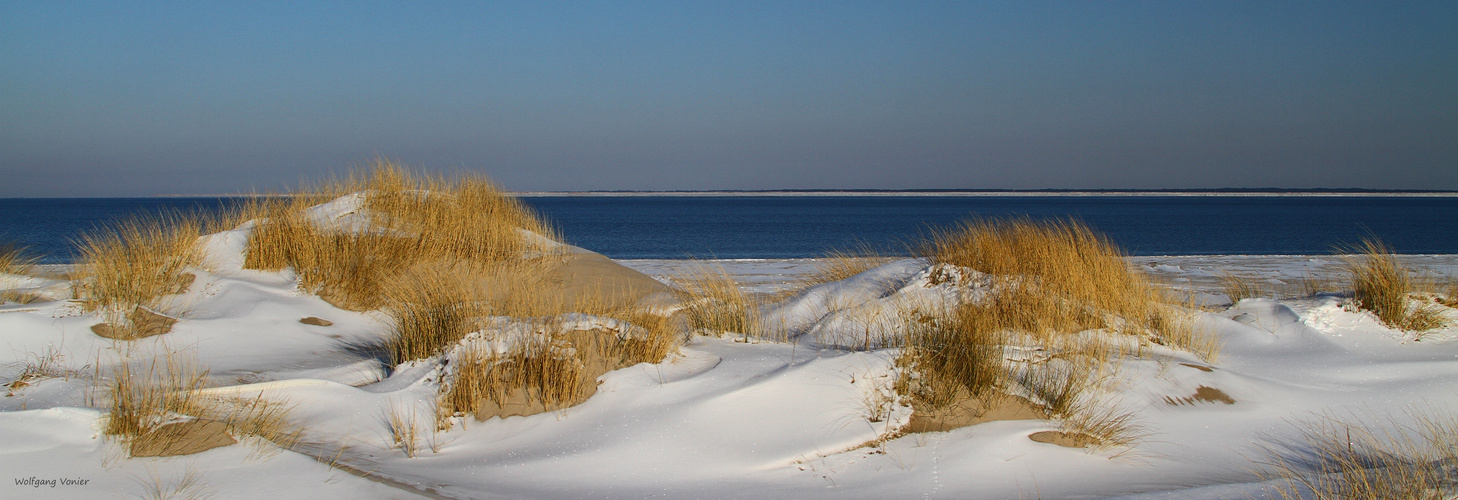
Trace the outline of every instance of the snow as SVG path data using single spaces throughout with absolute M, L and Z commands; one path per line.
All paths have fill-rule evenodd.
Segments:
M 251 225 L 201 238 L 207 258 L 194 287 L 177 299 L 186 309 L 172 333 L 129 342 L 102 339 L 88 329 L 100 321 L 60 294 L 27 304 L 0 305 L 0 383 L 17 380 L 49 353 L 50 367 L 0 400 L 0 469 L 13 476 L 0 497 L 144 496 L 151 487 L 173 488 L 192 478 L 197 492 L 216 498 L 417 498 L 697 497 L 702 498 L 1019 498 L 1199 498 L 1262 497 L 1274 486 L 1257 474 L 1262 446 L 1295 436 L 1293 421 L 1316 412 L 1361 409 L 1399 416 L 1409 404 L 1458 411 L 1458 329 L 1449 327 L 1421 337 L 1386 328 L 1369 313 L 1351 310 L 1341 295 L 1247 300 L 1203 312 L 1199 321 L 1225 343 L 1217 363 L 1158 345 L 1116 363 L 1099 402 L 1131 413 L 1149 434 L 1133 447 L 1090 450 L 1032 442 L 1027 435 L 1060 427 L 1052 420 L 995 421 L 940 433 L 912 434 L 876 443 L 912 416 L 891 397 L 898 352 L 883 340 L 895 337 L 905 303 L 931 307 L 966 300 L 992 282 L 972 271 L 931 267 L 915 259 L 899 259 L 843 281 L 812 288 L 763 310 L 773 334 L 761 341 L 697 336 L 661 363 L 636 365 L 602 375 L 597 393 L 580 406 L 526 417 L 453 420 L 452 429 L 432 433 L 440 372 L 431 360 L 387 367 L 377 352 L 388 331 L 383 314 L 342 311 L 300 290 L 291 273 L 242 270 L 241 251 Z M 186 457 L 125 458 L 123 445 L 101 435 L 105 400 L 89 379 L 124 360 L 168 351 L 181 351 L 209 369 L 209 395 L 263 396 L 287 403 L 304 430 L 301 444 L 287 451 L 256 439 Z M 1220 299 L 1216 280 L 1227 272 L 1285 281 L 1332 270 L 1338 259 L 1324 256 L 1131 257 L 1131 263 L 1171 286 Z M 755 292 L 774 292 L 813 269 L 813 260 L 715 261 Z M 361 230 L 357 200 L 344 199 L 315 208 L 311 215 L 344 230 Z M 498 317 L 469 341 L 503 350 L 514 335 L 530 335 L 529 326 Z M 392 446 L 389 414 L 412 415 L 421 436 L 414 459 Z M 622 262 L 668 282 L 696 263 L 659 260 Z M 1405 262 L 1433 273 L 1453 275 L 1458 256 L 1409 256 Z M 1203 387 L 1219 388 L 1236 403 L 1168 404 Z M 65 282 L 5 275 L 0 285 L 15 290 L 61 289 Z M 577 315 L 562 320 L 579 328 L 618 327 L 611 319 Z M 334 322 L 326 328 L 298 322 L 311 315 Z M 66 477 L 86 484 L 45 483 Z

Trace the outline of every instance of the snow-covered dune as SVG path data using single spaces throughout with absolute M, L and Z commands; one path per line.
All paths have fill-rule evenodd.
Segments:
M 67 498 L 142 494 L 151 488 L 181 489 L 215 498 L 408 498 L 420 495 L 453 498 L 872 498 L 1263 497 L 1273 486 L 1259 475 L 1262 452 L 1298 436 L 1294 422 L 1317 412 L 1397 417 L 1412 404 L 1458 413 L 1458 329 L 1450 327 L 1421 336 L 1390 329 L 1337 294 L 1287 299 L 1251 299 L 1199 313 L 1199 322 L 1224 343 L 1217 363 L 1159 345 L 1115 361 L 1098 395 L 1102 403 L 1126 412 L 1147 434 L 1134 447 L 1070 448 L 1032 441 L 1030 434 L 1060 429 L 1052 420 L 1000 420 L 944 432 L 916 433 L 879 441 L 910 420 L 912 408 L 899 404 L 892 389 L 899 370 L 894 340 L 906 303 L 930 307 L 975 299 L 981 277 L 969 272 L 955 277 L 967 286 L 948 286 L 945 271 L 933 282 L 925 261 L 898 260 L 845 280 L 824 284 L 762 309 L 769 334 L 762 340 L 694 336 L 660 364 L 642 363 L 602 375 L 595 395 L 579 406 L 529 416 L 487 419 L 451 418 L 449 429 L 435 431 L 439 369 L 426 361 L 388 367 L 377 351 L 390 330 L 382 313 L 345 311 L 300 290 L 291 273 L 242 270 L 241 252 L 251 225 L 201 238 L 207 256 L 194 285 L 177 300 L 186 311 L 170 333 L 129 341 L 104 340 L 89 330 L 99 320 L 62 296 L 41 295 L 35 302 L 0 305 L 0 381 L 10 384 L 0 402 L 0 468 L 15 478 L 0 496 Z M 126 459 L 124 447 L 103 435 L 105 397 L 91 380 L 123 358 L 181 352 L 209 370 L 207 396 L 259 396 L 285 402 L 304 431 L 291 450 L 254 439 L 188 456 Z M 1135 264 L 1174 280 L 1208 274 L 1270 271 L 1269 260 L 1241 268 L 1244 257 L 1143 259 Z M 810 270 L 804 261 L 723 262 L 763 288 Z M 358 230 L 346 198 L 313 212 L 341 229 Z M 420 448 L 412 459 L 396 448 L 391 428 L 403 421 L 417 426 Z M 0 286 L 12 290 L 61 290 L 65 282 L 0 275 Z M 675 262 L 641 261 L 627 264 L 661 278 L 676 272 Z M 1452 266 L 1458 258 L 1434 256 L 1429 264 Z M 329 326 L 300 322 L 305 318 L 324 318 Z

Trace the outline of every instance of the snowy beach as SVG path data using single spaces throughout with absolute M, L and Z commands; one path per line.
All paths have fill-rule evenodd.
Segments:
M 1458 385 L 1458 329 L 1449 327 L 1416 336 L 1384 325 L 1340 293 L 1250 299 L 1223 305 L 1216 276 L 1245 275 L 1275 284 L 1333 272 L 1340 260 L 1330 256 L 1137 257 L 1129 262 L 1161 282 L 1209 296 L 1197 322 L 1223 343 L 1217 363 L 1165 346 L 1145 345 L 1140 355 L 1117 358 L 1095 396 L 1100 404 L 1126 412 L 1141 434 L 1132 446 L 1068 447 L 1033 441 L 1029 435 L 1063 428 L 1051 419 L 998 420 L 947 431 L 895 435 L 913 411 L 894 397 L 898 349 L 857 349 L 836 341 L 836 331 L 757 339 L 693 334 L 667 359 L 607 372 L 587 402 L 555 411 L 481 421 L 456 417 L 445 430 L 433 426 L 440 371 L 429 362 L 387 366 L 367 348 L 389 335 L 384 314 L 343 310 L 299 289 L 296 275 L 242 269 L 242 229 L 203 237 L 206 262 L 181 298 L 188 311 L 168 334 L 121 342 L 99 337 L 90 328 L 99 321 L 69 300 L 66 280 L 5 275 L 6 289 L 35 293 L 39 299 L 0 306 L 7 397 L 0 398 L 0 467 L 15 477 L 5 496 L 64 498 L 102 494 L 143 495 L 152 490 L 229 498 L 306 495 L 322 498 L 678 498 L 896 498 L 1262 497 L 1275 492 L 1268 453 L 1299 450 L 1300 422 L 1323 414 L 1378 425 L 1415 407 L 1451 414 Z M 257 437 L 194 454 L 159 458 L 128 458 L 124 445 L 101 434 L 107 414 L 93 376 L 114 367 L 121 351 L 134 358 L 147 353 L 183 352 L 208 369 L 206 393 L 285 400 L 303 435 L 287 449 Z M 837 323 L 830 316 L 783 306 L 809 296 L 826 302 L 879 300 L 925 286 L 926 262 L 903 258 L 842 281 L 819 285 L 765 311 L 777 311 L 802 332 Z M 817 267 L 814 259 L 705 261 L 636 260 L 623 264 L 672 285 L 692 267 L 720 266 L 750 292 L 780 292 Z M 1458 256 L 1405 256 L 1404 261 L 1419 271 L 1452 276 Z M 396 436 L 401 420 L 416 428 L 413 458 L 403 453 Z M 309 317 L 328 319 L 330 327 L 299 323 Z

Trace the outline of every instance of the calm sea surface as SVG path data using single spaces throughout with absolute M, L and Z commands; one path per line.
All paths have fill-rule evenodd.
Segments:
M 1458 197 L 1070 196 L 535 196 L 522 199 L 559 228 L 568 242 L 618 258 L 790 258 L 819 256 L 830 250 L 867 244 L 884 251 L 899 252 L 930 229 L 950 227 L 965 218 L 1027 216 L 1036 219 L 1077 218 L 1105 234 L 1134 255 L 1285 254 L 1323 254 L 1371 235 L 1383 239 L 1401 254 L 1458 254 Z M 49 263 L 67 263 L 75 257 L 74 240 L 90 229 L 130 216 L 166 210 L 216 211 L 241 201 L 235 198 L 0 199 L 0 241 L 14 241 Z

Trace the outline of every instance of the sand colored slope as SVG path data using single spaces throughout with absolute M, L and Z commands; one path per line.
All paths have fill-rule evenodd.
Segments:
M 622 265 L 598 253 L 578 249 L 563 256 L 560 264 L 550 268 L 547 281 L 557 284 L 565 303 L 575 303 L 593 297 L 599 298 L 611 307 L 634 306 L 651 295 L 671 293 L 672 289 L 647 275 Z

